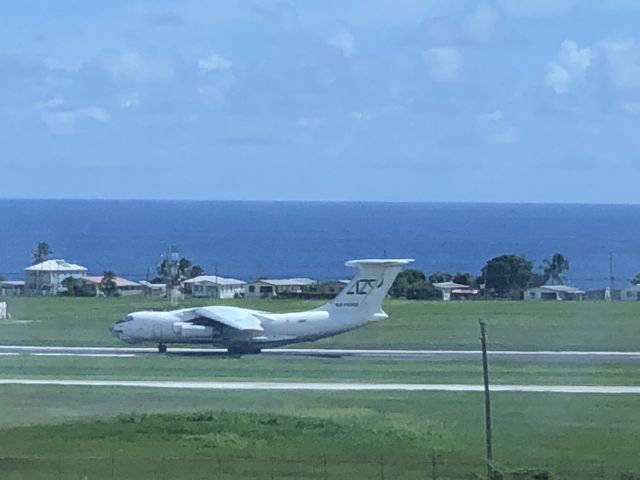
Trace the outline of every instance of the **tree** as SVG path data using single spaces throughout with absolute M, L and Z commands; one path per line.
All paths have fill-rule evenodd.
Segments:
M 559 284 L 564 283 L 565 279 L 563 274 L 568 271 L 570 267 L 568 259 L 562 253 L 555 253 L 551 259 L 545 259 L 543 262 L 543 271 L 545 283 L 551 280 L 551 284 Z
M 105 296 L 118 296 L 118 288 L 116 282 L 116 275 L 111 271 L 105 271 L 99 287 L 101 292 L 103 292 Z
M 193 265 L 190 269 L 189 273 L 188 278 L 194 278 L 203 275 L 205 275 L 205 272 L 203 268 L 198 265 Z
M 535 274 L 533 270 L 533 263 L 524 257 L 516 255 L 503 255 L 489 260 L 483 268 L 482 271 L 485 282 L 485 288 L 494 292 L 500 296 L 505 296 L 530 287 L 542 284 L 540 276 Z
M 456 273 L 453 277 L 452 281 L 455 283 L 471 286 L 475 286 L 475 280 L 470 273 L 462 272 Z
M 176 263 L 172 263 L 169 259 L 164 259 L 157 267 L 157 271 L 158 277 L 153 279 L 152 283 L 164 283 L 173 286 L 180 284 L 184 280 L 205 274 L 204 269 L 198 265 L 193 265 L 191 261 L 185 257 L 181 257 Z
M 441 291 L 434 287 L 433 284 L 427 281 L 422 281 L 415 283 L 409 287 L 406 293 L 406 298 L 412 300 L 423 300 L 441 298 Z
M 408 290 L 415 286 L 415 285 L 426 281 L 426 277 L 424 273 L 417 269 L 406 269 L 408 270 L 401 271 L 396 278 L 389 292 L 391 297 L 398 298 L 406 297 Z
M 451 281 L 453 277 L 452 276 L 451 274 L 444 272 L 434 272 L 434 273 L 430 275 L 428 279 L 432 283 L 440 283 L 444 282 Z
M 32 254 L 33 260 L 32 265 L 41 263 L 47 260 L 53 253 L 52 249 L 48 243 L 43 241 L 39 241 L 36 246 Z
M 635 276 L 631 281 L 631 282 L 633 285 L 637 285 L 640 284 L 640 273 L 639 273 L 635 275 Z

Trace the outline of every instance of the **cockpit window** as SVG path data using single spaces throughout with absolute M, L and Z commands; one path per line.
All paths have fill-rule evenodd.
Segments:
M 116 324 L 120 324 L 134 320 L 132 315 L 127 315 L 124 319 L 117 321 Z

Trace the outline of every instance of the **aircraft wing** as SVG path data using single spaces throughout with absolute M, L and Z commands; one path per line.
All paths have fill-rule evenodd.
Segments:
M 236 307 L 220 306 L 214 306 L 212 307 L 203 307 L 195 308 L 194 311 L 197 316 L 187 322 L 195 324 L 202 325 L 222 324 L 241 331 L 253 331 L 260 332 L 264 330 L 260 319 L 249 310 Z

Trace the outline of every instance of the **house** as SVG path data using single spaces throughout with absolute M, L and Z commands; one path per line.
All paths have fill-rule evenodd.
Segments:
M 75 290 L 84 296 L 98 296 L 102 294 L 100 287 L 104 277 L 102 276 L 89 276 L 78 278 L 73 281 Z M 122 296 L 141 295 L 143 292 L 143 285 L 139 283 L 117 276 L 113 280 L 115 282 L 118 294 Z
M 459 299 L 467 299 L 479 293 L 478 289 L 473 289 L 469 286 L 451 281 L 445 282 L 437 282 L 432 285 L 437 289 L 441 291 L 442 295 L 442 300 L 447 301 Z
M 237 298 L 245 295 L 246 282 L 241 280 L 230 278 L 226 278 L 215 275 L 203 275 L 184 281 L 183 284 L 185 291 L 190 291 L 193 297 L 203 297 L 221 299 Z
M 246 296 L 263 297 L 292 296 L 301 295 L 311 287 L 316 284 L 316 281 L 308 278 L 292 278 L 288 279 L 262 279 L 249 283 L 246 292 Z
M 640 284 L 635 284 L 630 287 L 620 290 L 620 301 L 640 301 Z
M 66 291 L 63 282 L 67 277 L 79 278 L 86 277 L 87 271 L 85 267 L 67 262 L 61 259 L 48 260 L 35 265 L 25 268 L 25 294 L 57 295 Z
M 167 286 L 162 283 L 151 283 L 147 281 L 141 281 L 139 282 L 142 287 L 142 292 L 145 296 L 156 297 L 165 297 L 167 294 Z
M 566 285 L 545 285 L 537 287 L 531 288 L 524 291 L 524 300 L 552 300 L 556 301 L 567 300 L 582 300 L 584 296 L 585 292 L 575 287 Z
M 18 296 L 24 294 L 25 288 L 25 281 L 12 281 L 7 280 L 3 281 L 0 281 L 0 296 Z

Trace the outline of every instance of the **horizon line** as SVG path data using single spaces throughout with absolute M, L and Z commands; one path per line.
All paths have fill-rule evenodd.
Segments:
M 629 202 L 615 202 L 607 203 L 601 202 L 567 201 L 496 201 L 480 200 L 476 201 L 470 200 L 354 200 L 289 199 L 197 199 L 175 198 L 116 198 L 94 197 L 80 197 L 76 198 L 70 197 L 0 197 L 0 201 L 53 201 L 86 202 L 90 201 L 107 202 L 151 202 L 218 203 L 279 203 L 340 204 L 435 204 L 474 205 L 522 205 L 577 206 L 581 205 L 588 206 L 640 206 L 640 202 L 633 203 Z

